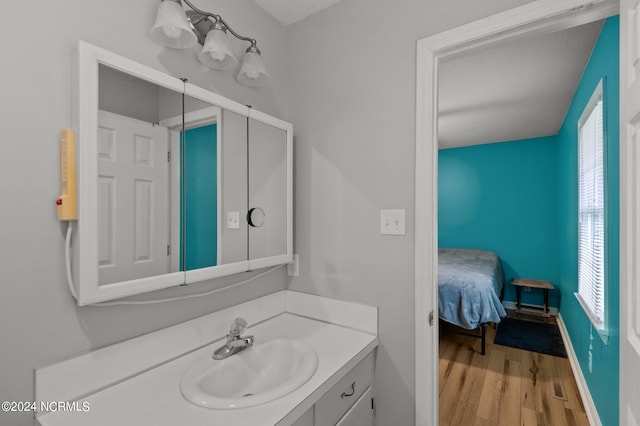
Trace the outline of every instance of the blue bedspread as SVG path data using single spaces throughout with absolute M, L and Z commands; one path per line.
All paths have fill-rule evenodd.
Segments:
M 468 329 L 475 329 L 481 324 L 487 322 L 499 322 L 506 313 L 498 296 L 504 284 L 504 274 L 501 262 L 496 253 L 483 250 L 439 248 L 438 277 L 438 297 L 439 317 L 452 324 Z

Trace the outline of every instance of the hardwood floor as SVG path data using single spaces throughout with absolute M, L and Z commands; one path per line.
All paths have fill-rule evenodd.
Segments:
M 480 339 L 457 334 L 458 329 L 442 324 L 440 328 L 439 363 L 439 410 L 440 426 L 467 426 L 500 425 L 580 426 L 589 424 L 568 359 L 546 355 L 494 344 L 495 330 L 492 326 L 487 328 L 486 356 L 480 355 Z

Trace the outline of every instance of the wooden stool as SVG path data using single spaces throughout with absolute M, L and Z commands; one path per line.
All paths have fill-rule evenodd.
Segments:
M 522 306 L 521 299 L 521 292 L 523 287 L 534 288 L 538 288 L 543 290 L 544 305 L 542 314 L 545 318 L 545 319 L 549 317 L 549 306 L 548 308 L 549 290 L 555 289 L 552 283 L 548 281 L 528 279 L 518 278 L 513 278 L 510 284 L 516 287 L 516 305 L 518 314 L 520 314 Z M 536 308 L 533 306 L 527 305 L 525 306 Z

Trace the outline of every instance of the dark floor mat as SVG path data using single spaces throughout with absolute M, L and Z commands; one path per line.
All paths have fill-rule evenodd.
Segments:
M 557 324 L 545 323 L 540 323 L 515 319 L 506 317 L 499 323 L 494 343 L 500 345 L 518 348 L 540 353 L 566 358 L 567 356 L 561 335 Z

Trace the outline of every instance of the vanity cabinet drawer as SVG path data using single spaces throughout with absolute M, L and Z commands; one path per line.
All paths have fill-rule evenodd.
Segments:
M 335 426 L 347 411 L 372 384 L 374 369 L 374 352 L 372 352 L 350 371 L 315 404 L 315 419 L 314 426 Z
M 372 405 L 373 391 L 371 387 L 369 387 L 340 420 L 335 426 L 374 426 L 374 411 Z

